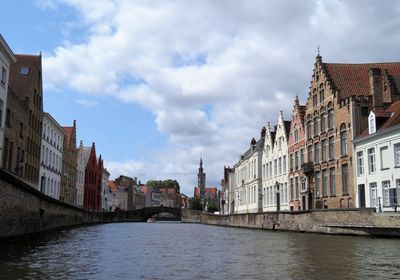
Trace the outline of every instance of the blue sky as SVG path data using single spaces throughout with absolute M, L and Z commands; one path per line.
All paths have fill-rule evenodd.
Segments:
M 367 1 L 313 0 L 306 1 L 262 0 L 234 1 L 192 0 L 151 1 L 107 0 L 98 1 L 78 0 L 21 0 L 2 2 L 2 11 L 6 11 L 0 19 L 0 31 L 15 53 L 43 54 L 44 108 L 63 125 L 71 125 L 73 120 L 77 119 L 78 137 L 88 146 L 95 140 L 97 150 L 104 158 L 113 178 L 121 174 L 138 177 L 142 181 L 171 178 L 179 181 L 185 194 L 192 195 L 200 156 L 202 155 L 207 176 L 207 185 L 219 186 L 224 166 L 233 166 L 248 148 L 252 137 L 259 137 L 261 128 L 268 122 L 275 125 L 280 110 L 284 110 L 286 118 L 290 118 L 294 98 L 297 94 L 303 104 L 306 100 L 318 44 L 324 61 L 349 63 L 358 62 L 399 61 L 399 52 L 400 7 L 397 1 Z

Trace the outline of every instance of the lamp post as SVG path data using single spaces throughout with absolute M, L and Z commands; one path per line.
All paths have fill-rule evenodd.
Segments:
M 277 180 L 275 184 L 276 190 L 276 211 L 279 212 L 280 210 L 280 196 L 279 183 Z

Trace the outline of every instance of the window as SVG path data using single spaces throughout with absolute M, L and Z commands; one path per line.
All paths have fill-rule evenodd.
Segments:
M 369 113 L 369 108 L 367 107 L 361 107 L 361 113 L 362 117 L 368 117 Z
M 299 162 L 299 158 L 298 151 L 296 151 L 295 154 L 295 169 L 296 171 L 299 167 L 299 164 L 298 166 Z
M 320 196 L 320 172 L 316 172 L 315 177 L 315 183 L 316 197 L 319 198 Z
M 29 73 L 30 68 L 28 67 L 21 67 L 20 74 L 23 75 L 28 75 Z
M 290 154 L 289 159 L 290 157 L 289 161 L 290 159 L 290 171 L 291 171 L 295 170 L 293 169 L 294 167 L 294 163 L 293 154 Z
M 5 86 L 6 84 L 7 72 L 5 68 L 3 66 L 2 69 L 2 73 L 1 80 L 1 84 Z
M 294 140 L 296 144 L 298 141 L 298 129 L 295 129 L 294 134 Z
M 380 153 L 381 169 L 388 169 L 389 167 L 389 161 L 388 159 L 390 158 L 389 153 L 388 145 L 380 148 Z
M 371 148 L 369 149 L 368 150 L 368 160 L 369 172 L 370 174 L 375 173 L 376 167 L 375 162 L 376 164 L 375 155 L 375 148 Z
M 334 141 L 334 137 L 332 136 L 330 137 L 329 138 L 329 159 L 332 160 L 334 159 L 335 153 Z
M 334 115 L 333 108 L 330 108 L 328 111 L 328 127 L 329 129 L 333 129 L 334 119 Z
M 0 127 L 4 126 L 2 125 L 3 115 L 4 103 L 2 99 L 0 99 Z
M 399 167 L 400 165 L 400 143 L 398 143 L 394 145 L 394 163 L 396 167 Z
M 292 178 L 290 178 L 290 200 L 294 200 L 294 179 Z
M 312 121 L 310 116 L 307 122 L 307 139 L 311 139 L 312 135 Z
M 378 199 L 377 190 L 377 186 L 376 182 L 374 182 L 369 184 L 370 188 L 370 201 L 371 207 L 377 207 L 378 205 Z
M 321 133 L 325 132 L 326 130 L 326 113 L 324 112 L 322 113 L 321 114 L 321 124 L 320 122 L 321 129 Z
M 299 177 L 295 177 L 295 194 L 296 192 L 295 198 L 298 199 L 299 199 Z
M 364 174 L 363 157 L 363 151 L 359 151 L 361 152 L 357 152 L 357 175 L 360 176 Z
M 308 161 L 312 161 L 312 145 L 310 145 L 306 148 L 308 149 L 307 153 L 308 151 L 308 156 L 307 154 L 308 158 Z
M 397 205 L 397 190 L 395 186 L 392 186 L 391 188 L 390 181 L 383 181 L 382 184 L 383 189 L 383 193 L 384 199 L 383 197 L 384 202 L 384 206 L 390 206 Z
M 301 167 L 304 163 L 304 148 L 301 148 L 300 151 L 300 165 Z
M 371 113 L 368 120 L 369 126 L 369 134 L 375 133 L 376 131 L 375 120 L 375 116 L 371 111 Z
M 327 161 L 327 140 L 325 139 L 323 140 L 322 141 L 322 160 L 323 162 Z
M 319 143 L 316 143 L 315 146 L 314 161 L 317 165 L 319 162 Z
M 336 190 L 335 183 L 335 168 L 330 168 L 329 172 L 330 180 L 330 195 L 335 195 L 336 191 L 334 190 Z
M 283 172 L 285 173 L 287 172 L 286 168 L 287 170 L 287 159 L 286 161 L 287 158 L 285 154 L 283 157 Z
M 343 194 L 348 194 L 348 175 L 349 169 L 348 171 L 348 166 L 349 165 L 346 164 L 342 165 L 342 188 Z
M 274 162 L 274 174 L 277 175 L 277 159 L 275 159 Z
M 319 97 L 317 95 L 314 90 L 313 99 L 313 106 L 316 106 L 318 102 L 317 98 Z
M 23 138 L 23 124 L 24 123 L 20 122 L 20 126 L 19 135 L 20 138 Z
M 324 91 L 323 84 L 320 84 L 319 91 L 320 102 L 322 103 L 323 102 L 325 98 L 324 97 Z
M 282 174 L 282 160 L 281 156 L 278 160 L 279 172 L 279 174 Z
M 316 116 L 314 118 L 314 136 L 317 136 L 319 133 L 319 118 L 320 117 Z
M 342 156 L 347 155 L 347 133 L 346 128 L 344 124 L 342 124 L 341 129 L 340 135 L 341 143 L 341 154 Z
M 322 175 L 323 173 L 322 178 L 322 186 L 323 196 L 327 196 L 328 192 L 328 170 L 324 169 L 326 170 L 323 170 Z
M 7 109 L 6 112 L 6 123 L 7 127 L 11 127 L 11 113 L 10 109 Z

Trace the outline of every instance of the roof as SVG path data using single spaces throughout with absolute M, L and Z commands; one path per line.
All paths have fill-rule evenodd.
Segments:
M 2 36 L 0 33 L 0 47 L 3 48 L 3 52 L 7 57 L 9 59 L 10 63 L 15 63 L 17 60 L 13 52 L 9 46 L 6 41 Z
M 112 192 L 114 192 L 118 191 L 118 187 L 115 182 L 116 181 L 108 181 L 107 183 L 110 188 Z
M 387 73 L 395 88 L 400 89 L 400 62 L 391 62 L 389 63 L 377 63 L 355 64 L 327 63 L 322 63 L 323 66 L 328 73 L 334 86 L 339 92 L 341 98 L 346 98 L 351 96 L 370 95 L 370 89 L 369 76 L 368 72 L 370 68 L 379 68 L 383 73 Z
M 23 100 L 28 97 L 31 97 L 33 90 L 37 84 L 38 78 L 38 73 L 41 72 L 41 55 L 14 55 L 17 59 L 16 63 L 11 64 L 10 70 L 9 81 L 9 86 L 15 93 L 19 98 Z M 25 75 L 21 74 L 21 67 L 29 67 L 29 72 Z
M 379 118 L 383 119 L 384 122 L 382 124 L 376 131 L 374 134 L 378 132 L 381 132 L 387 129 L 397 125 L 400 125 L 400 101 L 399 101 L 392 103 L 385 111 L 381 110 L 377 111 L 373 111 L 376 117 Z M 358 140 L 365 137 L 369 135 L 369 130 L 367 127 L 361 134 L 357 139 Z

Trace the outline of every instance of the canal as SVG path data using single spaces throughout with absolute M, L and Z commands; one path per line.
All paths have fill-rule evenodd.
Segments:
M 226 279 L 396 279 L 400 279 L 400 239 L 378 239 L 362 237 L 336 236 L 255 230 L 210 226 L 198 224 L 164 223 L 114 223 L 60 230 L 45 234 L 39 237 L 27 239 L 10 244 L 0 245 L 0 279 Z

